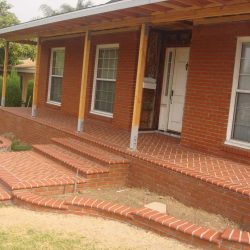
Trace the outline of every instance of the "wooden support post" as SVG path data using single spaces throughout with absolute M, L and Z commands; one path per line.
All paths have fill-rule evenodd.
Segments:
M 35 75 L 34 80 L 33 93 L 32 110 L 32 117 L 36 117 L 37 115 L 37 104 L 38 94 L 39 76 L 40 69 L 41 51 L 41 42 L 40 37 L 37 42 L 36 61 Z
M 136 150 L 137 148 L 138 134 L 140 121 L 141 111 L 142 102 L 143 88 L 144 76 L 145 72 L 146 60 L 147 53 L 148 39 L 149 28 L 147 24 L 142 24 L 141 30 L 140 41 L 139 53 L 137 71 L 136 85 L 135 92 L 134 102 L 133 115 L 131 132 L 130 145 L 130 149 L 132 150 Z
M 7 40 L 5 47 L 4 63 L 3 76 L 2 89 L 1 106 L 3 107 L 5 106 L 6 94 L 7 83 L 8 71 L 8 57 L 9 47 L 9 43 Z
M 84 130 L 84 118 L 85 114 L 86 98 L 87 85 L 88 77 L 88 70 L 89 60 L 91 41 L 91 36 L 90 31 L 87 31 L 85 35 L 84 49 L 83 60 L 82 72 L 81 85 L 80 96 L 79 109 L 78 120 L 77 131 L 79 132 L 83 132 Z

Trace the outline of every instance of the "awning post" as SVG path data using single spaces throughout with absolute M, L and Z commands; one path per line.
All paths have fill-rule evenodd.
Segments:
M 8 73 L 8 58 L 9 46 L 9 42 L 7 41 L 5 45 L 4 62 L 3 75 L 2 88 L 1 105 L 3 107 L 5 106 L 6 96 L 7 81 Z
M 33 90 L 32 110 L 32 117 L 36 117 L 37 115 L 37 108 L 38 90 L 39 81 L 40 75 L 39 77 L 40 69 L 41 51 L 41 41 L 39 37 L 37 44 L 36 64 L 35 71 L 34 83 Z
M 88 78 L 88 70 L 89 60 L 91 41 L 91 35 L 89 30 L 88 29 L 85 35 L 84 47 L 83 62 L 82 70 L 81 87 L 80 94 L 79 109 L 78 118 L 77 131 L 79 132 L 83 132 L 84 130 L 84 119 L 85 115 L 86 99 L 87 84 Z
M 134 102 L 133 115 L 131 131 L 130 144 L 130 149 L 132 150 L 136 150 L 137 148 L 138 134 L 140 121 L 141 111 L 142 102 L 143 88 L 144 77 L 145 71 L 146 61 L 147 51 L 148 41 L 149 29 L 148 25 L 144 24 L 143 24 L 141 28 L 140 41 L 139 53 L 137 71 L 136 84 Z

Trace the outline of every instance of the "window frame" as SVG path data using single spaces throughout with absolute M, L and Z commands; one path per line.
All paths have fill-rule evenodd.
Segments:
M 50 100 L 51 91 L 52 77 L 61 77 L 63 80 L 64 75 L 64 71 L 63 70 L 63 74 L 62 76 L 56 75 L 52 75 L 53 61 L 53 55 L 55 51 L 64 51 L 64 57 L 65 55 L 65 47 L 55 47 L 57 48 L 52 48 L 51 50 L 50 57 L 50 61 L 49 78 L 48 90 L 47 99 L 47 104 L 49 104 L 57 106 L 61 106 L 61 102 L 57 102 L 52 100 Z M 64 66 L 65 64 L 65 57 L 64 59 Z
M 247 37 L 238 37 L 237 40 L 234 69 L 233 78 L 232 91 L 231 96 L 229 113 L 228 120 L 227 132 L 225 144 L 228 145 L 238 147 L 245 149 L 250 149 L 250 143 L 238 140 L 232 138 L 233 129 L 234 125 L 234 121 L 236 105 L 236 97 L 237 93 L 246 93 L 250 95 L 250 91 L 246 90 L 244 90 L 238 91 L 239 80 L 241 61 L 241 57 L 243 45 L 245 43 L 249 43 L 250 41 L 250 36 L 245 36 Z
M 113 118 L 113 113 L 97 110 L 95 108 L 95 102 L 97 79 L 98 64 L 99 54 L 100 49 L 110 48 L 119 49 L 119 44 L 117 43 L 113 44 L 100 44 L 96 46 L 95 62 L 94 75 L 93 86 L 92 95 L 91 108 L 90 113 L 97 115 L 104 116 L 109 118 Z M 104 79 L 102 80 L 109 81 L 115 81 L 116 84 L 117 76 L 116 79 L 111 80 L 109 79 Z M 117 62 L 118 64 L 118 60 L 117 58 Z M 118 71 L 118 66 L 117 69 Z

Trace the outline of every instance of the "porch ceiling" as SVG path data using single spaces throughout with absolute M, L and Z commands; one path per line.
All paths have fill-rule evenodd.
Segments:
M 213 17 L 225 17 L 239 15 L 244 15 L 244 19 L 250 19 L 250 0 L 136 0 L 124 0 L 121 1 L 64 14 L 52 17 L 42 19 L 10 27 L 0 30 L 0 37 L 10 41 L 33 39 L 39 37 L 50 37 L 68 34 L 82 33 L 89 29 L 95 31 L 133 27 L 146 23 L 159 27 L 171 25 L 172 29 L 174 26 L 189 30 L 192 26 L 192 22 L 203 23 L 209 20 Z

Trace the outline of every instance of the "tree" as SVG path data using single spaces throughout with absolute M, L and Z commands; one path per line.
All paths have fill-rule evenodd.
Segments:
M 19 59 L 29 58 L 34 59 L 35 55 L 35 50 L 33 46 L 27 45 L 22 45 L 15 43 L 10 43 L 9 58 L 9 63 L 10 65 L 14 65 L 18 63 Z M 6 0 L 0 0 L 0 29 L 13 25 L 20 23 L 19 19 L 14 15 L 16 14 L 11 13 L 10 10 L 12 6 L 8 4 Z M 4 55 L 4 50 L 5 42 L 2 40 L 0 40 L 0 65 L 3 65 Z
M 78 0 L 76 6 L 74 7 L 69 4 L 62 4 L 59 9 L 60 10 L 55 10 L 50 7 L 50 6 L 46 4 L 42 4 L 40 7 L 40 9 L 45 17 L 54 16 L 60 14 L 71 12 L 76 10 L 80 10 L 92 6 L 92 4 L 91 0 Z

